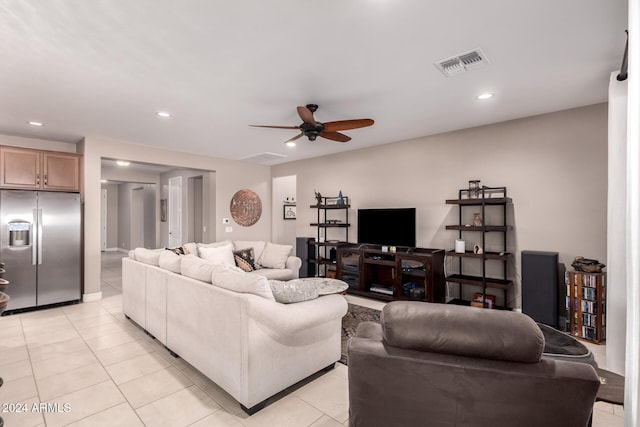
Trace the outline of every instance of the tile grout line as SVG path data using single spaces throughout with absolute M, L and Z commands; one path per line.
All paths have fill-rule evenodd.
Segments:
M 71 323 L 74 328 L 91 353 L 93 354 L 97 361 L 108 376 L 109 380 L 118 390 L 118 391 L 122 396 L 127 404 L 135 414 L 136 416 L 145 427 L 146 425 L 140 417 L 118 385 L 114 380 L 109 372 L 101 361 L 93 348 L 91 348 L 74 323 L 68 316 L 66 312 L 64 314 Z M 95 413 L 74 421 L 70 424 L 77 422 L 111 409 L 123 403 L 123 401 Z M 121 322 L 110 311 L 103 307 L 99 301 L 96 301 L 100 308 L 105 310 L 108 314 L 108 316 L 112 317 L 115 322 Z M 85 390 L 93 386 L 89 386 L 78 391 Z M 99 317 L 98 315 L 93 317 Z

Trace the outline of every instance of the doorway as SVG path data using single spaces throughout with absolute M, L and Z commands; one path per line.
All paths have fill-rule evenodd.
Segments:
M 180 176 L 169 178 L 168 219 L 169 228 L 168 235 L 168 239 L 169 247 L 176 247 L 182 245 L 182 177 Z
M 188 177 L 188 207 L 187 211 L 189 216 L 189 222 L 188 236 L 187 240 L 190 242 L 203 242 L 204 223 L 203 222 L 203 176 Z
M 108 208 L 107 201 L 107 189 L 102 188 L 101 191 L 101 250 L 102 252 L 106 251 L 107 247 L 107 206 Z

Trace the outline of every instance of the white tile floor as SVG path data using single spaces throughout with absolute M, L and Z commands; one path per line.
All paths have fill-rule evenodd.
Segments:
M 348 398 L 347 367 L 338 363 L 335 369 L 300 388 L 250 417 L 246 415 L 229 395 L 181 359 L 172 358 L 165 348 L 124 318 L 122 314 L 120 252 L 103 254 L 102 286 L 103 300 L 16 315 L 0 317 L 0 375 L 5 381 L 0 390 L 1 414 L 7 427 L 56 426 L 269 426 L 331 427 L 348 425 Z M 594 412 L 594 427 L 623 426 L 623 412 L 620 406 L 598 403 Z M 350 302 L 381 309 L 382 303 L 348 296 Z M 591 346 L 600 365 L 604 367 L 604 346 Z

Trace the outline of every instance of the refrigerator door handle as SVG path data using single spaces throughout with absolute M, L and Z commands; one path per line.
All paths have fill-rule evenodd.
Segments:
M 38 213 L 37 226 L 37 236 L 38 264 L 41 265 L 43 260 L 42 259 L 42 232 L 43 228 L 42 223 L 42 209 L 37 209 Z
M 30 227 L 30 233 L 31 235 L 29 239 L 29 243 L 31 244 L 32 250 L 32 265 L 37 265 L 37 244 L 36 244 L 38 232 L 38 209 L 33 209 L 33 221 Z

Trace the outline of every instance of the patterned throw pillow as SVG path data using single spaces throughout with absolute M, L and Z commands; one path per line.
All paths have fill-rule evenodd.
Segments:
M 244 271 L 249 272 L 256 270 L 254 252 L 253 248 L 240 249 L 242 250 L 233 251 L 233 253 L 236 265 Z
M 179 246 L 181 247 L 171 248 L 164 248 L 177 254 L 178 255 L 187 255 L 190 253 L 188 249 L 184 246 Z

